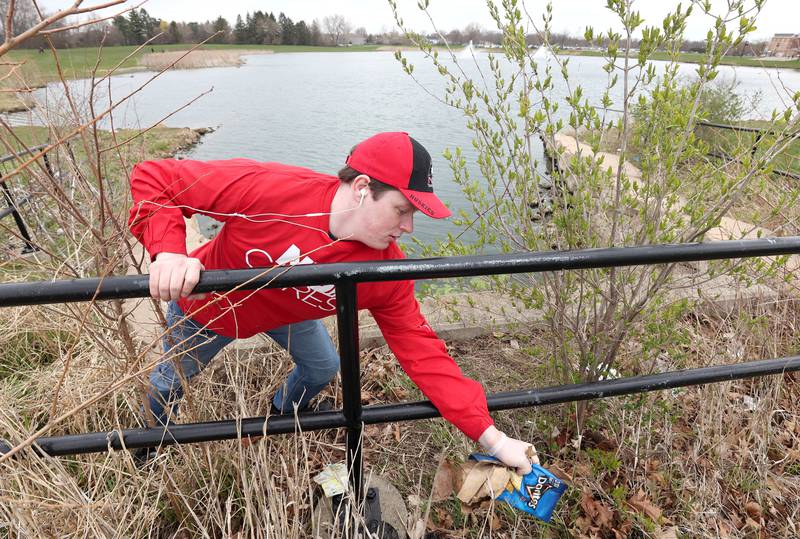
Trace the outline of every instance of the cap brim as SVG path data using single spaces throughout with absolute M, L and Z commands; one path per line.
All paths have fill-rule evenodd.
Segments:
M 432 193 L 400 188 L 400 192 L 420 211 L 430 217 L 437 219 L 445 218 L 451 216 L 451 212 L 434 193 Z

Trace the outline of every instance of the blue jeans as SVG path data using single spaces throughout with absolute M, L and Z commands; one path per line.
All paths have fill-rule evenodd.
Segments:
M 176 371 L 176 362 L 179 366 L 183 376 L 188 382 L 206 367 L 217 353 L 235 339 L 216 334 L 186 316 L 175 302 L 169 302 L 166 317 L 170 331 L 163 337 L 164 360 L 155 367 L 150 375 L 148 393 L 150 410 L 157 423 L 165 425 L 174 420 L 178 411 L 178 402 L 183 396 L 184 389 L 180 376 Z M 273 405 L 282 412 L 292 412 L 294 404 L 301 409 L 331 381 L 339 370 L 340 359 L 327 331 L 319 320 L 310 320 L 280 327 L 264 332 L 289 352 L 296 366 L 273 398 Z

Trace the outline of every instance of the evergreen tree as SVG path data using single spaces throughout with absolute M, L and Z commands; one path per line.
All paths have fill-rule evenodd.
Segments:
M 281 30 L 281 43 L 285 45 L 297 45 L 297 39 L 295 26 L 292 20 L 283 13 L 281 12 L 277 20 Z
M 252 44 L 257 43 L 256 26 L 255 13 L 252 17 L 248 11 L 245 18 L 244 39 L 244 43 L 248 43 Z
M 322 43 L 322 34 L 319 22 L 315 19 L 312 23 L 310 31 L 310 44 L 314 46 L 320 46 Z
M 189 29 L 191 36 L 190 40 L 193 42 L 197 42 L 202 34 L 199 23 L 195 22 L 190 22 L 186 24 Z
M 212 38 L 211 42 L 220 44 L 223 43 L 227 43 L 230 32 L 230 26 L 227 20 L 224 17 L 220 16 L 213 22 L 212 29 L 212 33 L 218 34 Z
M 265 43 L 265 39 L 266 33 L 265 28 L 268 18 L 261 10 L 254 12 L 252 20 L 252 30 L 250 43 L 258 44 Z
M 301 20 L 295 25 L 296 43 L 298 45 L 311 45 L 311 31 L 308 27 L 305 22 Z
M 175 21 L 170 21 L 167 33 L 171 43 L 180 43 L 182 36 L 180 31 Z
M 122 36 L 124 45 L 131 45 L 131 37 L 129 25 L 128 20 L 122 15 L 114 17 L 113 22 L 114 25 L 118 30 Z
M 237 17 L 233 33 L 234 33 L 234 42 L 240 44 L 247 43 L 247 29 L 241 15 L 237 15 Z M 247 15 L 249 19 L 249 12 Z

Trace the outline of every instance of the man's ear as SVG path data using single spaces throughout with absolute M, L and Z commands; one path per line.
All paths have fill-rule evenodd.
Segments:
M 355 197 L 359 202 L 363 200 L 362 191 L 363 191 L 365 197 L 369 192 L 369 188 L 370 178 L 366 175 L 362 174 L 353 179 L 353 189 Z

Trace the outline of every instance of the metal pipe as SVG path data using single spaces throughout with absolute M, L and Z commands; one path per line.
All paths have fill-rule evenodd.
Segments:
M 719 259 L 741 258 L 800 253 L 800 236 L 778 238 L 722 241 L 718 242 L 612 248 L 421 259 L 409 259 L 363 262 L 299 265 L 266 269 L 227 270 L 203 272 L 194 292 L 201 293 L 228 290 L 239 286 L 244 290 L 312 285 L 333 284 L 344 279 L 356 282 L 455 277 L 553 271 L 656 264 Z M 22 305 L 140 297 L 149 296 L 148 275 L 37 282 L 0 284 L 0 307 Z
M 704 121 L 696 121 L 696 126 L 731 130 L 736 131 L 757 133 L 761 135 L 765 134 L 776 135 L 783 135 L 783 131 L 769 129 L 765 129 L 743 126 L 738 126 L 726 124 L 722 124 Z M 799 132 L 795 132 L 787 134 L 787 138 L 794 138 Z
M 32 240 L 22 217 L 18 210 L 18 206 L 14 201 L 10 189 L 4 181 L 0 178 L 0 188 L 2 188 L 3 194 L 9 206 L 10 212 L 14 219 L 24 243 L 22 251 L 22 254 L 26 254 L 34 252 L 38 250 L 36 246 L 32 242 Z
M 344 414 L 340 411 L 300 414 L 295 424 L 295 417 L 261 417 L 221 421 L 172 425 L 168 428 L 136 429 L 38 438 L 37 445 L 40 451 L 53 456 L 107 451 L 111 449 L 122 449 L 123 443 L 129 449 L 181 443 L 193 443 L 237 438 L 241 436 L 267 435 L 291 433 L 296 430 L 309 431 L 348 426 Z M 788 357 L 700 368 L 597 382 L 499 393 L 487 397 L 489 409 L 493 411 L 547 405 L 649 392 L 681 387 L 800 371 L 800 355 Z M 373 424 L 441 417 L 429 400 L 409 403 L 363 407 L 361 418 L 364 424 Z M 0 454 L 9 451 L 9 445 L 0 443 Z
M 298 427 L 293 416 L 275 416 L 180 424 L 174 424 L 166 428 L 140 428 L 38 438 L 35 447 L 37 451 L 54 456 L 102 452 L 112 450 L 131 449 L 169 445 L 235 439 L 240 437 L 295 433 Z M 299 415 L 300 429 L 311 431 L 344 426 L 346 421 L 340 410 Z M 9 448 L 8 443 L 0 442 L 0 454 L 7 452 Z
M 17 206 L 21 207 L 22 205 L 26 204 L 30 201 L 30 197 L 26 196 L 19 200 L 15 201 L 16 202 L 15 206 L 11 206 L 0 210 L 0 220 L 13 213 L 16 212 L 16 208 Z
M 359 508 L 363 493 L 363 467 L 361 442 L 362 428 L 362 414 L 360 376 L 357 300 L 357 290 L 356 283 L 351 281 L 341 281 L 336 284 L 337 323 L 338 329 L 343 401 L 343 413 L 345 418 L 347 434 L 346 439 L 347 468 L 357 507 Z
M 21 150 L 18 154 L 13 153 L 0 157 L 0 164 L 6 163 L 6 162 L 14 160 L 19 159 L 24 156 L 26 157 L 34 153 L 42 150 L 48 146 L 47 144 L 42 144 L 37 146 L 29 148 L 25 148 Z M 48 154 L 44 154 L 45 156 Z

